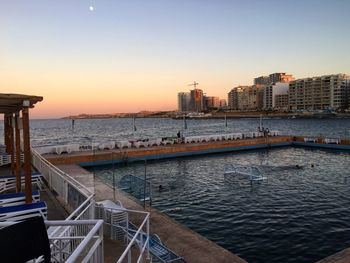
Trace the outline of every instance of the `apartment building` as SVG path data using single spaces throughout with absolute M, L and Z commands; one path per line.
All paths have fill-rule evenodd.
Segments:
M 262 107 L 262 85 L 254 85 L 252 86 L 239 86 L 232 89 L 228 94 L 228 104 L 230 109 L 239 110 L 254 110 L 261 109 Z
M 255 78 L 254 79 L 254 84 L 257 85 L 268 85 L 272 83 L 283 82 L 288 82 L 294 80 L 294 79 L 293 75 L 284 73 L 273 73 L 268 76 L 262 76 Z
M 275 82 L 270 84 L 263 87 L 264 92 L 263 93 L 263 109 L 266 110 L 272 110 L 276 108 L 276 96 L 289 94 L 288 93 L 289 87 L 289 83 L 287 82 Z M 279 105 L 279 107 L 287 107 L 288 109 L 288 99 L 286 105 Z M 283 101 L 279 101 L 280 104 Z
M 203 90 L 199 89 L 192 89 L 194 90 L 190 90 L 190 110 L 194 112 L 200 112 L 204 110 L 204 97 Z
M 249 87 L 247 86 L 237 86 L 239 87 L 234 87 L 228 94 L 228 105 L 230 109 L 237 110 L 241 109 L 241 103 L 243 95 L 243 90 L 244 92 L 245 87 Z
M 220 105 L 220 108 L 226 108 L 227 106 L 227 101 L 224 99 L 220 99 L 220 103 L 219 101 Z
M 185 112 L 190 111 L 190 93 L 188 92 L 179 92 L 178 95 L 178 111 L 181 112 Z
M 294 75 L 283 73 L 274 73 L 269 75 L 269 79 L 270 83 L 285 82 L 289 82 L 295 79 L 293 76 Z
M 279 94 L 275 95 L 275 102 L 274 109 L 280 111 L 288 111 L 289 105 L 289 95 L 288 93 L 286 94 Z
M 257 85 L 268 85 L 270 82 L 269 76 L 259 76 L 261 77 L 254 78 L 254 84 Z
M 343 74 L 336 74 L 332 75 L 328 75 L 295 80 L 290 82 L 289 91 L 289 110 L 335 110 L 344 109 L 349 107 L 348 100 L 349 102 L 350 79 L 349 75 Z
M 205 96 L 204 101 L 205 99 L 205 107 L 206 109 L 219 108 L 220 106 L 220 99 L 219 97 L 209 96 Z

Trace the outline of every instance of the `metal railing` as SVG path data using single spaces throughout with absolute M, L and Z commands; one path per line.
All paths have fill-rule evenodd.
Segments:
M 5 153 L 1 153 L 0 156 L 0 166 L 7 165 L 7 164 L 11 164 L 12 162 L 12 158 L 10 154 Z M 23 164 L 24 160 L 24 155 L 25 154 L 21 153 L 20 158 L 20 159 Z M 14 159 L 16 162 L 16 155 Z
M 79 233 L 87 233 L 88 228 L 86 225 L 92 220 L 85 220 L 95 218 L 95 205 L 94 194 L 86 187 L 66 173 L 61 170 L 42 157 L 36 150 L 32 149 L 32 164 L 44 177 L 48 184 L 50 189 L 54 190 L 66 204 L 75 209 L 67 218 L 65 221 L 53 221 L 56 223 L 46 223 L 50 227 L 48 231 L 51 245 L 51 251 L 59 250 L 58 254 L 64 261 L 53 261 L 56 262 L 76 262 L 74 256 L 79 256 L 79 262 L 103 262 L 103 250 L 97 241 L 93 245 L 88 241 L 83 241 Z M 127 242 L 127 246 L 117 262 L 131 262 L 132 253 L 131 252 L 133 246 L 137 244 L 139 250 L 137 262 L 143 262 L 146 252 L 149 259 L 149 212 L 130 210 L 123 208 L 126 213 L 136 213 L 146 215 L 136 232 L 133 238 L 126 238 Z M 82 251 L 88 247 L 88 251 L 84 260 L 80 260 L 81 258 L 80 252 L 73 252 L 72 248 L 76 248 L 74 251 Z M 147 232 L 147 238 L 145 239 L 140 237 Z M 123 225 L 115 225 L 115 227 L 123 228 Z M 94 234 L 89 234 L 90 240 Z M 74 258 L 74 260 L 70 261 L 70 258 Z M 73 226 L 69 226 L 70 222 Z M 125 225 L 123 230 L 125 233 Z M 146 228 L 145 232 L 142 230 Z M 68 254 L 70 257 L 66 258 Z
M 43 175 L 47 182 L 50 189 L 54 190 L 67 205 L 74 209 L 78 208 L 83 202 L 90 198 L 94 195 L 89 189 L 66 173 L 61 170 L 57 167 L 52 164 L 40 155 L 36 150 L 32 149 L 32 163 L 35 168 Z
M 79 182 L 66 173 L 61 170 L 52 164 L 44 158 L 36 151 L 32 148 L 32 162 L 34 167 L 43 175 L 47 182 L 50 189 L 52 189 L 59 195 L 61 200 L 67 205 L 75 209 L 66 219 L 66 221 L 73 220 L 86 220 L 95 218 L 95 213 L 94 209 L 95 207 L 94 194 L 87 188 Z M 54 227 L 50 229 L 51 235 L 60 234 L 58 235 L 64 236 L 68 230 L 66 228 L 58 227 Z
M 64 228 L 70 230 L 65 232 L 65 235 L 48 235 L 51 246 L 51 262 L 60 263 L 66 262 L 67 263 L 81 262 L 100 263 L 104 261 L 103 242 L 103 220 L 67 220 L 65 221 L 45 221 L 46 227 Z M 17 222 L 0 222 L 0 227 L 8 226 Z
M 96 218 L 103 219 L 105 235 L 109 235 L 111 239 L 127 240 L 127 246 L 117 262 L 118 263 L 126 262 L 126 259 L 128 263 L 136 261 L 132 259 L 132 255 L 131 251 L 132 247 L 137 246 L 139 250 L 138 255 L 136 262 L 138 263 L 150 258 L 149 246 L 150 226 L 150 213 L 148 212 L 134 210 L 130 210 L 123 207 L 117 208 L 106 208 L 102 206 L 96 206 Z M 135 229 L 130 228 L 129 220 L 130 214 L 136 214 L 137 217 L 143 216 L 144 217 L 142 221 L 139 226 Z

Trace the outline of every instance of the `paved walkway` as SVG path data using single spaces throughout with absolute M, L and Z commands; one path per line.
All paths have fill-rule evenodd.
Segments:
M 349 263 L 350 261 L 350 248 L 347 248 L 337 253 L 319 261 L 316 263 Z

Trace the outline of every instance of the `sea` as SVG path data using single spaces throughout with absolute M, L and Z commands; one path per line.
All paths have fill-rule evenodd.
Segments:
M 146 177 L 152 187 L 152 206 L 165 213 L 175 220 L 251 263 L 275 263 L 279 262 L 294 263 L 315 262 L 350 246 L 350 152 L 294 147 L 285 147 L 276 149 L 256 150 L 152 161 L 109 166 L 96 166 L 89 169 L 109 185 L 116 184 L 126 175 L 130 174 L 142 178 Z M 135 132 L 132 119 L 76 119 L 73 127 L 71 120 L 31 120 L 31 146 L 37 146 L 76 143 L 84 144 L 117 140 L 165 137 L 175 137 L 179 130 L 186 136 L 220 133 L 256 131 L 259 124 L 259 119 L 228 119 L 226 124 L 224 119 L 186 120 L 187 128 L 185 130 L 183 120 L 152 118 L 141 118 L 135 120 Z M 350 138 L 350 119 L 263 119 L 263 126 L 272 130 L 277 130 L 286 135 L 320 136 L 327 138 Z M 227 168 L 238 165 L 258 167 L 266 180 L 252 183 L 246 178 L 239 177 L 226 173 Z
M 227 119 L 227 125 L 224 119 L 192 119 L 186 120 L 187 129 L 184 129 L 184 121 L 180 119 L 156 118 L 137 118 L 135 121 L 135 132 L 132 118 L 115 118 L 113 119 L 76 119 L 73 126 L 71 120 L 65 119 L 31 120 L 30 125 L 31 146 L 38 146 L 77 143 L 84 144 L 103 142 L 117 140 L 168 137 L 175 137 L 178 131 L 183 132 L 185 136 L 221 133 L 242 132 L 246 132 L 257 131 L 257 128 L 260 124 L 260 118 Z M 350 138 L 350 119 L 268 119 L 264 118 L 262 125 L 270 130 L 277 130 L 286 135 L 319 136 L 334 138 Z M 3 143 L 3 123 L 1 120 L 0 125 L 0 143 Z

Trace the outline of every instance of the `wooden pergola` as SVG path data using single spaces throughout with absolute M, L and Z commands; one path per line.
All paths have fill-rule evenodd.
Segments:
M 33 108 L 36 103 L 43 100 L 44 97 L 19 94 L 6 94 L 0 93 L 0 113 L 4 115 L 4 140 L 6 148 L 6 152 L 11 156 L 11 173 L 16 175 L 16 193 L 21 191 L 21 143 L 21 131 L 22 129 L 23 141 L 24 166 L 25 182 L 25 197 L 26 203 L 32 203 L 31 164 L 30 142 L 29 123 L 29 108 Z

